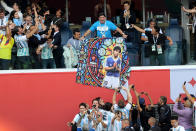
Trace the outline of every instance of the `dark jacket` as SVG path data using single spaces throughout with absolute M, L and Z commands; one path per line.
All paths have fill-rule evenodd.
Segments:
M 53 54 L 56 55 L 62 55 L 63 53 L 63 49 L 61 45 L 61 33 L 59 32 L 57 33 L 53 36 L 53 40 L 52 45 L 53 43 L 55 47 L 56 44 L 57 48 L 58 49 L 53 49 Z
M 165 104 L 166 105 L 162 105 L 158 107 L 159 120 L 159 124 L 162 125 L 170 125 L 171 115 L 171 111 L 169 106 Z
M 155 127 L 151 127 L 149 131 L 161 131 L 161 128 L 157 126 L 153 126 Z

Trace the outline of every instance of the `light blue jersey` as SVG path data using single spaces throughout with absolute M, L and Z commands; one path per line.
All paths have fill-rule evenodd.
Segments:
M 79 128 L 83 128 L 85 126 L 89 126 L 89 121 L 87 115 L 85 114 L 84 118 L 82 118 L 80 123 L 78 127 Z M 73 121 L 76 123 L 78 123 L 82 115 L 80 114 L 78 114 L 75 116 Z
M 97 37 L 102 38 L 106 37 L 107 38 L 111 38 L 112 37 L 111 32 L 111 31 L 115 31 L 117 28 L 117 26 L 110 21 L 107 20 L 104 24 L 102 24 L 98 21 L 93 24 L 90 28 L 90 31 L 95 32 L 93 31 L 97 31 Z
M 122 127 L 122 121 L 120 120 L 121 121 L 115 120 L 114 119 L 113 130 L 114 131 L 121 131 Z
M 126 103 L 128 104 L 123 108 L 119 108 L 117 104 L 114 104 L 114 110 L 117 111 L 117 110 L 121 111 L 123 115 L 122 118 L 125 119 L 129 119 L 129 113 L 132 105 L 130 103 Z
M 27 41 L 27 39 L 26 35 L 15 35 L 14 37 L 17 47 L 17 56 L 29 56 L 29 49 Z

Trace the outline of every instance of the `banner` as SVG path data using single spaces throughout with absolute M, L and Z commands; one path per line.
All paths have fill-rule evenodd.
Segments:
M 77 73 L 76 82 L 81 84 L 99 87 L 103 87 L 111 89 L 119 88 L 119 87 L 127 85 L 130 73 L 129 61 L 128 56 L 126 50 L 126 46 L 124 42 L 124 39 L 120 37 L 121 38 L 100 38 L 86 39 L 81 46 L 81 47 L 78 66 Z

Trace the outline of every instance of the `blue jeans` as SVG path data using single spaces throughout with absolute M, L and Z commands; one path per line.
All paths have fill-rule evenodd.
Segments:
M 54 59 L 42 59 L 42 69 L 46 69 L 51 68 L 52 69 L 56 68 L 56 65 Z
M 32 68 L 31 65 L 30 57 L 28 56 L 18 56 L 17 59 L 19 67 L 19 69 L 31 69 Z
M 0 70 L 9 70 L 9 68 L 11 60 L 1 59 L 0 60 Z

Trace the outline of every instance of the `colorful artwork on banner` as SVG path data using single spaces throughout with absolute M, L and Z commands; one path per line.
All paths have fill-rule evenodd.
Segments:
M 126 52 L 126 46 L 124 42 L 124 39 L 120 37 L 121 38 L 95 38 L 87 39 L 82 42 L 79 59 L 77 74 L 76 81 L 78 83 L 99 87 L 104 87 L 113 89 L 125 85 L 128 81 L 130 73 L 129 61 L 128 56 Z

